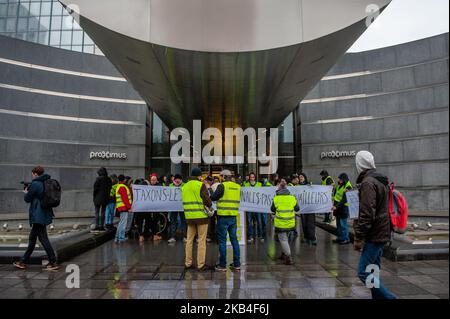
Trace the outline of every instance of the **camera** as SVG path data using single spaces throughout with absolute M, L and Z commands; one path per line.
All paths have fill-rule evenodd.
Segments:
M 21 181 L 20 184 L 24 185 L 24 189 L 23 187 L 24 190 L 28 189 L 31 183 L 32 182 L 29 182 Z

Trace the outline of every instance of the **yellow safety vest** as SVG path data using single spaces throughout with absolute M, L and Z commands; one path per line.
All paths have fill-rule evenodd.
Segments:
M 111 198 L 116 198 L 116 191 L 119 184 L 115 183 L 117 184 L 113 184 L 111 188 L 110 195 Z
M 130 204 L 132 204 L 132 199 L 130 190 L 126 185 L 119 183 L 116 188 L 115 195 L 116 193 L 116 209 L 118 209 L 122 207 L 125 207 L 125 203 L 122 200 L 121 196 L 119 192 L 120 188 L 125 187 Z
M 296 224 L 295 219 L 295 213 L 294 209 L 297 203 L 296 198 L 292 195 L 276 195 L 273 200 L 276 210 L 274 224 L 275 228 L 282 229 L 294 229 Z
M 336 187 L 336 191 L 335 194 L 333 198 L 334 201 L 339 202 L 341 201 L 344 195 L 345 189 L 349 188 L 352 189 L 352 186 L 349 180 L 345 185 L 340 185 L 339 183 Z M 347 203 L 346 201 L 345 206 L 349 206 L 348 201 Z
M 331 179 L 332 183 L 331 182 L 331 186 L 334 186 L 335 184 L 335 183 L 332 177 L 331 176 L 327 176 L 325 180 L 322 181 L 322 185 L 327 185 L 327 180 L 330 179 Z
M 202 198 L 201 198 L 200 194 L 203 183 L 197 180 L 191 180 L 182 186 L 182 197 L 184 213 L 186 219 L 197 219 L 206 218 L 209 216 L 205 212 Z
M 262 187 L 262 184 L 260 182 L 256 182 L 255 185 L 252 186 L 251 183 L 246 181 L 245 183 L 244 181 L 244 187 Z
M 223 197 L 218 200 L 217 205 L 217 216 L 238 216 L 239 212 L 240 198 L 240 185 L 231 181 L 227 181 L 222 183 L 224 187 L 224 193 Z

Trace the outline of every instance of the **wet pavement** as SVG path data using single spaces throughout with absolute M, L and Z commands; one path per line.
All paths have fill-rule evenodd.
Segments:
M 184 244 L 180 241 L 171 246 L 165 241 L 155 243 L 130 241 L 118 246 L 110 241 L 63 264 L 60 271 L 51 273 L 41 270 L 40 266 L 32 265 L 25 271 L 14 270 L 10 265 L 0 265 L 0 298 L 87 298 L 91 299 L 104 298 L 111 299 L 144 298 L 185 299 L 200 298 L 204 299 L 247 298 L 264 299 L 281 298 L 321 299 L 326 298 L 365 299 L 370 298 L 370 291 L 357 279 L 356 272 L 359 256 L 351 245 L 341 246 L 331 243 L 334 236 L 318 228 L 318 244 L 315 248 L 302 243 L 297 239 L 292 245 L 295 265 L 289 266 L 283 265 L 276 259 L 280 252 L 279 244 L 270 239 L 263 243 L 258 242 L 242 248 L 241 252 L 243 265 L 240 273 L 230 272 L 222 273 L 211 271 L 206 272 L 184 271 Z M 388 288 L 400 298 L 449 298 L 449 260 L 394 262 L 382 259 L 381 279 Z M 77 264 L 80 269 L 80 288 L 67 288 L 66 279 L 69 274 L 65 270 L 69 264 Z M 207 247 L 207 264 L 214 265 L 217 259 L 218 245 L 209 243 Z M 231 246 L 228 252 L 228 261 L 231 262 Z

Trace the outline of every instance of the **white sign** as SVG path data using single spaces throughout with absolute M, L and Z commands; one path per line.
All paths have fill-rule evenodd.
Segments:
M 133 212 L 164 212 L 183 211 L 181 192 L 180 188 L 174 187 L 139 185 L 133 185 Z M 292 195 L 296 197 L 300 209 L 300 213 L 326 213 L 331 211 L 332 205 L 332 187 L 319 185 L 306 185 L 304 186 L 287 187 Z M 270 209 L 275 195 L 276 187 L 241 187 L 241 196 L 240 211 L 246 211 L 264 213 L 271 213 Z
M 346 192 L 346 197 L 347 201 L 349 204 L 349 218 L 352 219 L 353 219 L 358 217 L 359 209 L 359 192 L 356 190 L 352 191 L 350 191 Z

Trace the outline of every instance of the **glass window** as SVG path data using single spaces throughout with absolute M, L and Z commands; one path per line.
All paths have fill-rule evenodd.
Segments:
M 85 33 L 84 40 L 84 44 L 87 45 L 93 45 L 94 43 L 92 39 L 86 34 Z
M 84 48 L 83 52 L 84 51 L 86 53 L 88 53 L 93 54 L 94 52 L 94 45 L 85 45 Z
M 73 20 L 73 28 L 77 30 L 82 30 L 82 28 L 81 28 L 76 20 Z
M 31 3 L 30 6 L 30 16 L 39 16 L 40 14 L 40 3 Z
M 50 17 L 40 17 L 40 30 L 42 31 L 46 31 L 50 29 Z
M 33 31 L 38 31 L 39 29 L 39 23 L 38 18 L 34 17 L 30 17 L 28 21 L 28 30 Z
M 58 1 L 55 1 L 53 2 L 52 15 L 62 15 L 62 11 L 63 7 L 62 6 Z
M 17 16 L 18 4 L 10 3 L 8 7 L 8 16 L 12 17 L 16 17 Z
M 41 15 L 51 15 L 51 2 L 42 2 L 41 7 Z
M 19 16 L 21 17 L 25 17 L 29 15 L 29 9 L 30 3 L 28 2 L 24 3 L 20 3 L 19 10 Z
M 73 51 L 82 52 L 83 47 L 81 46 L 72 46 L 72 49 Z
M 17 31 L 20 32 L 27 31 L 28 25 L 28 19 L 26 18 L 19 18 L 18 20 Z
M 61 34 L 61 45 L 70 45 L 72 41 L 72 31 L 62 31 Z
M 14 18 L 8 18 L 6 24 L 6 31 L 11 32 L 15 32 L 16 30 L 16 20 L 18 19 Z
M 71 46 L 69 45 L 61 45 L 60 48 L 62 49 L 71 50 Z
M 73 33 L 73 37 L 72 44 L 75 45 L 82 45 L 83 43 L 83 32 L 81 31 L 74 31 Z
M 73 26 L 73 18 L 70 16 L 64 16 L 62 20 L 62 29 L 65 30 L 72 30 Z
M 26 40 L 26 33 L 21 32 L 17 32 L 15 35 L 15 37 L 22 40 Z
M 61 28 L 62 21 L 62 17 L 60 16 L 52 16 L 51 23 L 51 30 L 60 30 Z
M 38 32 L 28 32 L 27 35 L 27 41 L 36 42 L 34 43 L 38 42 Z
M 60 41 L 61 33 L 60 31 L 51 31 L 50 36 L 50 45 L 60 45 Z
M 7 4 L 0 4 L 0 16 L 6 16 L 7 14 Z
M 6 19 L 1 19 L 0 17 L 0 32 L 5 32 L 6 30 Z
M 49 32 L 39 32 L 38 43 L 46 45 L 48 45 L 49 41 Z

